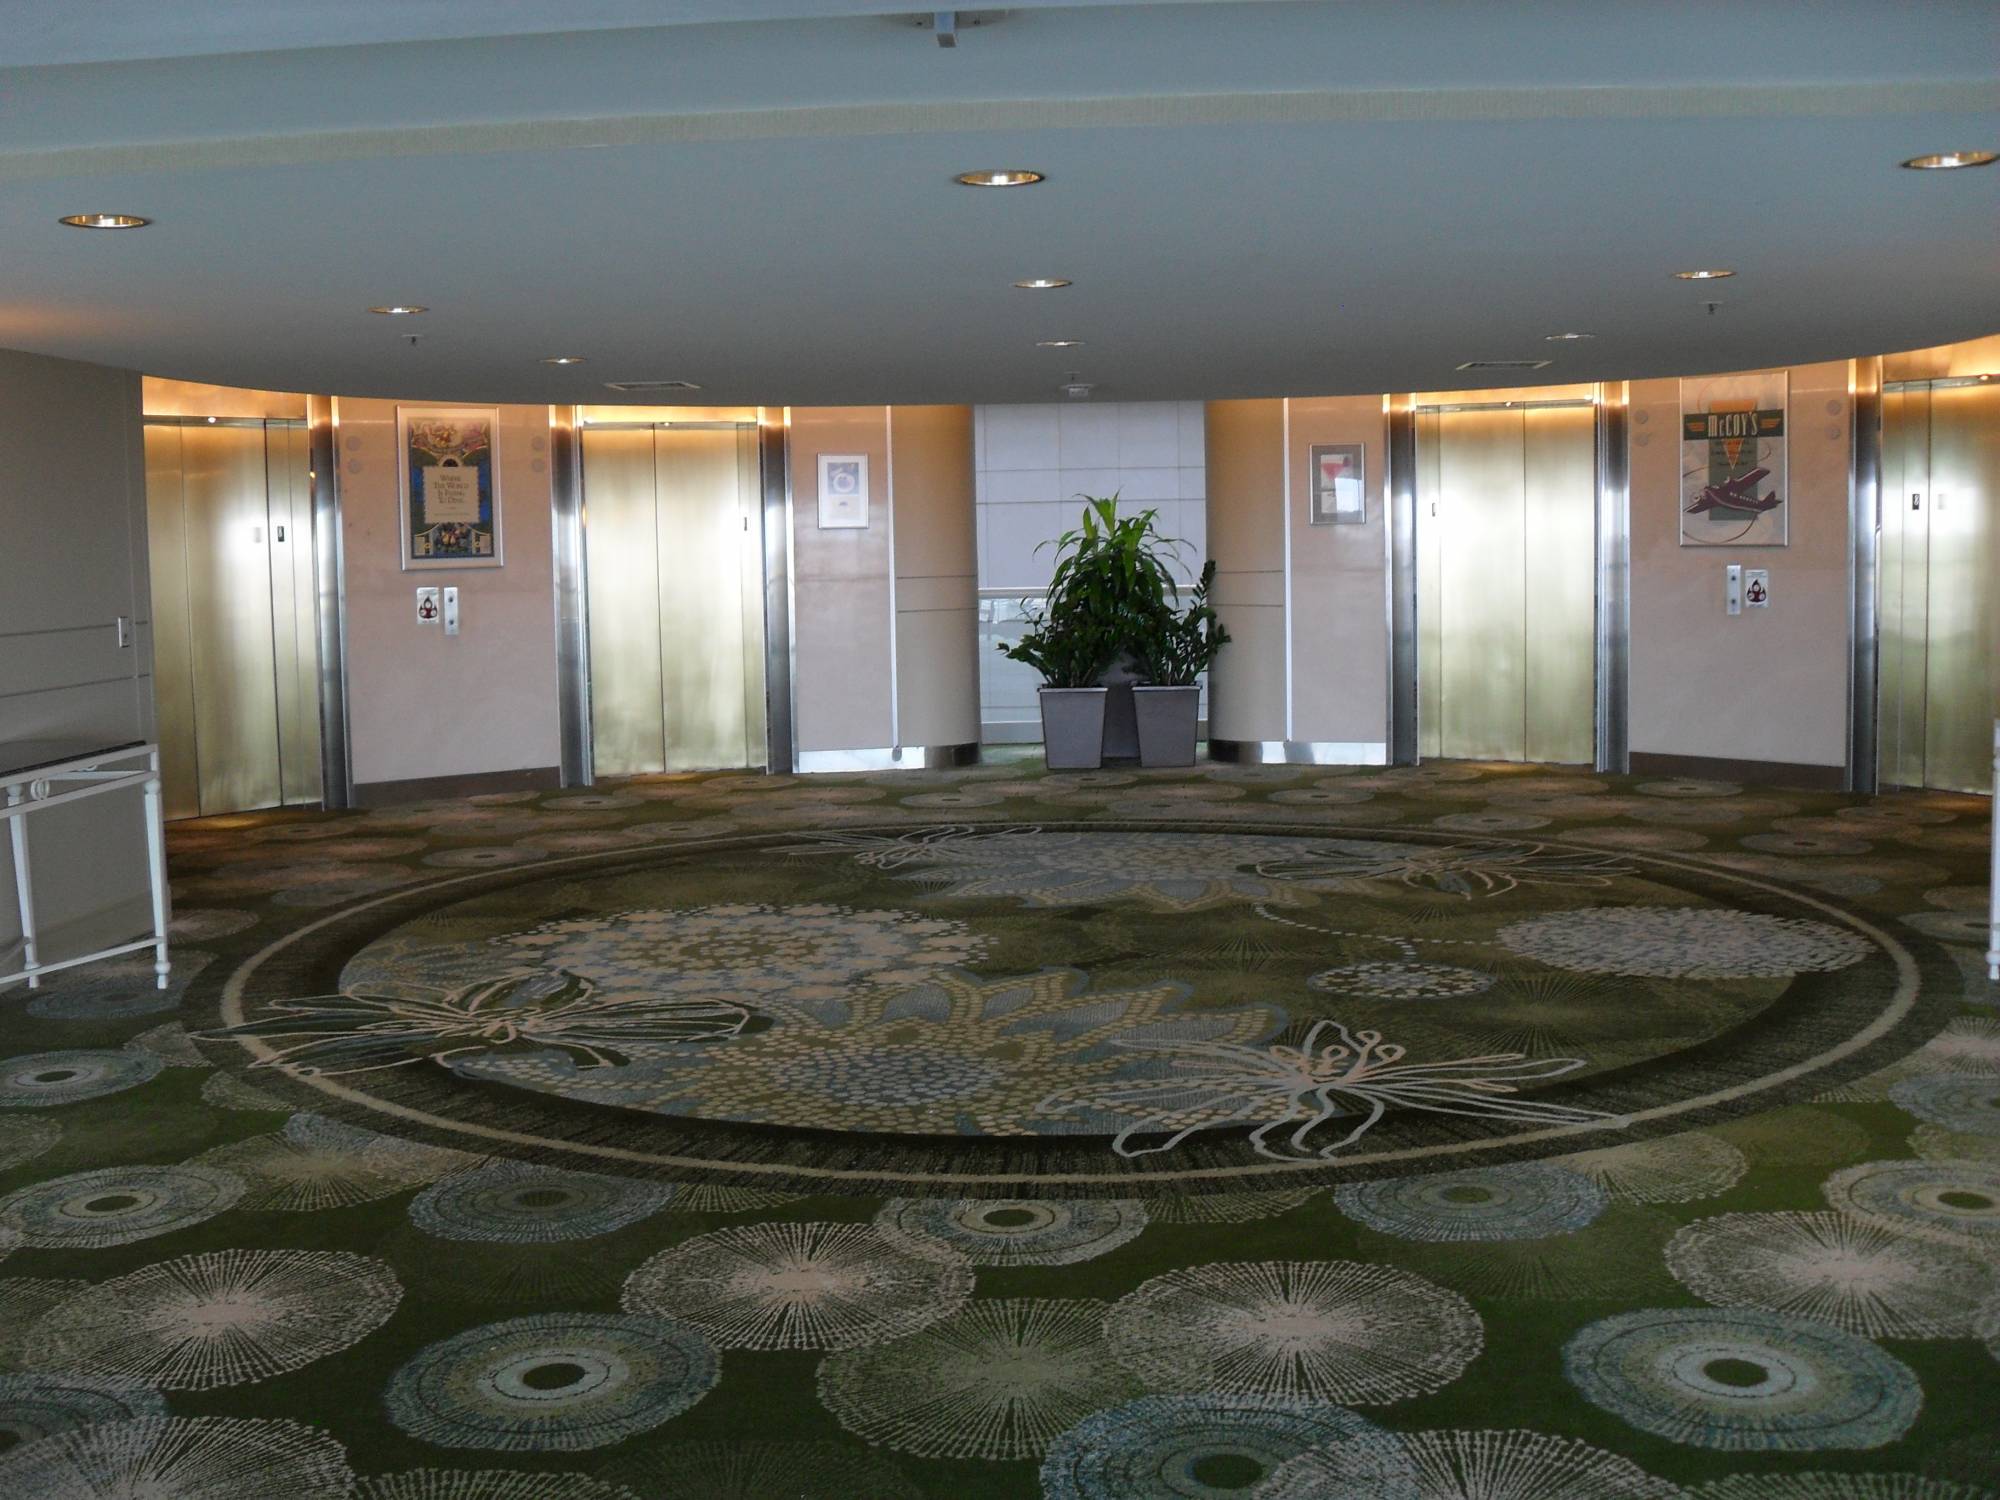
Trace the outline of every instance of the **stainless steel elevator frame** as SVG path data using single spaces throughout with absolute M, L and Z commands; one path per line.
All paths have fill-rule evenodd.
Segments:
M 551 407 L 552 558 L 555 580 L 561 775 L 565 787 L 595 784 L 588 598 L 588 504 L 584 478 L 581 411 L 573 407 Z M 790 483 L 786 424 L 771 420 L 771 409 L 761 408 L 755 425 L 738 420 L 591 421 L 590 430 L 652 430 L 660 428 L 731 429 L 756 428 L 761 541 L 766 770 L 781 773 L 793 767 L 792 628 L 790 597 Z
M 308 396 L 307 409 L 317 627 L 323 807 L 338 811 L 354 806 L 345 652 L 345 601 L 344 538 L 336 450 L 337 402 L 330 397 Z
M 552 514 L 552 566 L 554 575 L 560 779 L 564 788 L 594 785 L 589 658 L 588 582 L 579 416 L 576 406 L 550 407 L 550 458 Z
M 1415 765 L 1419 761 L 1416 536 L 1417 481 L 1415 399 L 1412 395 L 1386 397 L 1389 522 L 1385 542 L 1389 553 L 1387 606 L 1390 655 L 1389 690 L 1389 761 L 1396 765 Z
M 763 544 L 767 766 L 774 773 L 794 766 L 793 633 L 791 598 L 791 537 L 792 513 L 789 456 L 789 408 L 780 421 L 772 422 L 770 408 L 761 408 L 758 435 L 760 465 Z
M 1883 362 L 1879 356 L 1851 361 L 1849 382 L 1851 423 L 1848 542 L 1850 658 L 1848 692 L 1848 743 L 1845 785 L 1848 791 L 1873 794 L 1879 780 L 1880 546 L 1882 520 Z
M 1594 765 L 1597 771 L 1621 774 L 1629 771 L 1630 587 L 1630 493 L 1629 386 L 1624 381 L 1599 385 L 1596 419 L 1596 530 L 1595 673 L 1596 741 Z
M 1592 405 L 1595 415 L 1593 765 L 1599 772 L 1629 771 L 1630 600 L 1630 491 L 1629 384 L 1601 383 L 1590 399 L 1480 401 L 1475 391 L 1465 401 L 1428 404 L 1422 410 L 1444 412 L 1523 407 Z M 1390 649 L 1390 763 L 1410 766 L 1420 762 L 1417 542 L 1418 469 L 1416 396 L 1402 393 L 1384 398 L 1388 432 L 1388 614 Z

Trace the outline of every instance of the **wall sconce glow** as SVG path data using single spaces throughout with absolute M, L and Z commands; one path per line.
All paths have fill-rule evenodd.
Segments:
M 1593 339 L 1595 335 L 1589 332 L 1560 332 L 1544 336 L 1546 341 L 1576 341 Z
M 570 355 L 543 357 L 540 362 L 548 365 L 559 366 L 565 366 L 578 365 L 586 362 L 587 357 Z
M 1081 346 L 1085 341 L 1078 339 L 1050 339 L 1037 341 L 1036 347 L 1043 348 L 1069 348 Z
M 1943 170 L 1990 165 L 2000 158 L 2000 153 L 1990 150 L 1963 150 L 1916 156 L 1899 163 L 1903 168 L 1915 170 Z
M 1732 277 L 1736 274 L 1733 270 L 1727 269 L 1696 269 L 1672 273 L 1676 279 L 1691 281 L 1702 281 Z
M 1045 181 L 1045 174 L 1034 170 L 1018 169 L 991 169 L 965 172 L 955 176 L 954 181 L 962 185 L 981 188 L 997 188 L 1033 185 Z
M 89 229 L 130 229 L 148 226 L 153 221 L 149 218 L 130 214 L 110 213 L 84 213 L 64 216 L 58 221 L 65 226 Z
M 426 306 L 409 304 L 391 304 L 371 307 L 367 310 L 374 314 L 393 316 L 407 316 L 423 314 L 429 310 Z
M 1073 285 L 1071 281 L 1063 278 L 1038 277 L 1015 281 L 1013 285 L 1017 288 L 1035 290 L 1064 288 Z

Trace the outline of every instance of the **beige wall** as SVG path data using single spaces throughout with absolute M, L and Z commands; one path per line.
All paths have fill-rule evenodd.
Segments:
M 336 409 L 345 578 L 346 650 L 353 774 L 357 786 L 478 773 L 555 767 L 559 756 L 553 590 L 548 408 L 512 405 L 499 408 L 495 470 L 500 493 L 503 568 L 400 569 L 396 402 L 342 399 Z M 454 638 L 416 620 L 414 589 L 430 585 L 456 585 L 461 591 L 461 633 Z
M 303 420 L 308 416 L 306 394 L 211 385 L 147 376 L 143 378 L 143 409 L 147 416 L 205 416 Z
M 35 738 L 144 739 L 153 733 L 145 498 L 139 377 L 133 372 L 0 350 L 0 742 Z M 39 813 L 29 823 L 44 959 L 88 951 L 113 936 L 130 936 L 144 920 L 146 887 L 141 803 L 136 790 Z M 0 837 L 0 950 L 17 936 L 12 859 Z M 118 647 L 115 622 L 120 615 L 137 622 L 134 646 Z
M 890 661 L 891 617 L 887 407 L 794 408 L 790 415 L 789 456 L 793 501 L 794 738 L 796 752 L 885 748 L 893 743 Z M 822 530 L 817 526 L 818 454 L 866 454 L 870 489 L 868 527 Z
M 1684 548 L 1679 545 L 1680 468 L 1678 380 L 1634 381 L 1631 389 L 1631 619 L 1630 748 L 1635 752 L 1838 767 L 1846 758 L 1849 639 L 1848 505 L 1852 406 L 1846 361 L 1792 369 L 1788 403 L 1789 546 Z M 1771 605 L 1730 617 L 1724 611 L 1724 567 L 1731 563 L 1770 570 Z
M 1295 398 L 1289 402 L 1289 440 L 1292 582 L 1292 740 L 1386 747 L 1388 738 L 1387 431 L 1382 397 Z M 1311 525 L 1311 446 L 1324 443 L 1363 444 L 1368 514 L 1364 525 Z
M 972 427 L 969 407 L 792 408 L 789 435 L 793 512 L 794 735 L 798 754 L 971 743 L 979 738 L 976 644 L 976 550 L 974 532 Z M 856 453 L 868 455 L 871 523 L 865 528 L 821 530 L 818 525 L 818 456 Z
M 1285 739 L 1285 661 L 1283 463 L 1283 401 L 1276 400 L 1210 402 L 1206 416 L 1207 530 L 1210 555 L 1218 565 L 1211 598 L 1231 638 L 1211 668 L 1209 726 L 1212 739 L 1250 741 Z
M 1347 746 L 1354 759 L 1374 759 L 1387 742 L 1388 680 L 1386 521 L 1386 425 L 1381 397 L 1365 396 L 1209 403 L 1206 435 L 1209 548 L 1218 565 L 1213 597 L 1231 637 L 1211 673 L 1210 734 L 1219 740 L 1319 742 Z M 1369 513 L 1366 525 L 1310 525 L 1311 448 L 1316 443 L 1364 444 Z
M 898 714 L 901 739 L 906 745 L 933 746 L 975 743 L 980 737 L 973 421 L 970 406 L 894 407 L 889 418 L 894 475 Z

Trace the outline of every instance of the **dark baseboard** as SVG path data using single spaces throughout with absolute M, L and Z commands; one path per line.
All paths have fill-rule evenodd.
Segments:
M 381 807 L 399 803 L 517 791 L 541 792 L 558 790 L 561 785 L 560 769 L 556 766 L 480 773 L 358 784 L 353 788 L 353 804 L 360 808 Z
M 1845 767 L 1718 758 L 1632 751 L 1629 758 L 1631 773 L 1638 775 L 1723 780 L 1808 790 L 1841 790 L 1846 787 Z

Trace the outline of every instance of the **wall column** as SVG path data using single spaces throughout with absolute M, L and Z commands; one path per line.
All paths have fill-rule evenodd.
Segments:
M 963 406 L 899 407 L 793 408 L 790 423 L 795 768 L 801 772 L 908 768 L 976 760 L 979 730 L 976 552 L 971 408 Z M 820 529 L 818 476 L 821 454 L 862 454 L 868 459 L 868 526 Z
M 1215 758 L 1277 763 L 1380 764 L 1387 760 L 1389 595 L 1387 583 L 1386 434 L 1382 397 L 1362 396 L 1209 403 L 1207 414 L 1208 541 L 1217 569 L 1213 600 L 1232 639 L 1211 670 L 1210 753 Z M 1312 525 L 1312 447 L 1326 443 L 1361 445 L 1368 516 L 1364 523 Z

